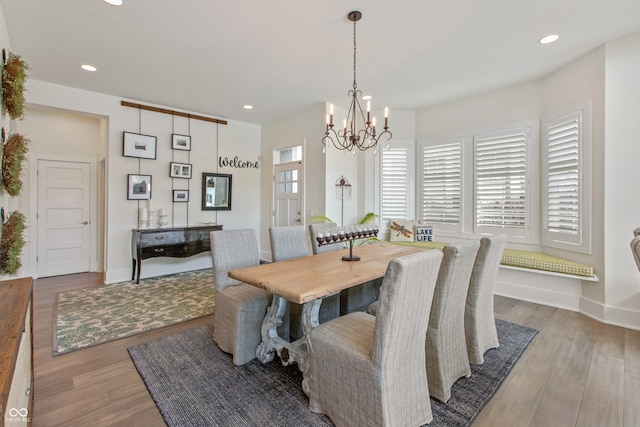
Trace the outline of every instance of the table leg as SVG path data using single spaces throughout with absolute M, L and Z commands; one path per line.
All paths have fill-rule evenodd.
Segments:
M 256 351 L 256 356 L 262 363 L 267 363 L 273 360 L 277 348 L 277 344 L 281 344 L 286 341 L 279 336 L 277 329 L 282 323 L 282 319 L 286 311 L 288 304 L 287 300 L 274 294 L 272 304 L 267 308 L 267 312 L 262 324 L 261 331 L 262 340 Z

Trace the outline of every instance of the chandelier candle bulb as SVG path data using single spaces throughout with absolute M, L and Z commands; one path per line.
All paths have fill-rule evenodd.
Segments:
M 388 127 L 388 107 L 385 107 L 384 116 L 385 121 L 384 125 L 385 131 Z

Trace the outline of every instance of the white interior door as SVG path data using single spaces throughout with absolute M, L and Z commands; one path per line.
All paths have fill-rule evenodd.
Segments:
M 38 239 L 38 254 L 37 263 L 38 277 L 52 276 L 90 271 L 90 233 L 91 167 L 90 163 L 38 160 L 38 200 L 37 217 Z
M 293 162 L 289 163 L 279 164 L 274 166 L 274 226 L 302 225 L 302 217 L 301 213 L 302 207 L 302 192 L 303 188 L 302 177 L 302 167 L 301 162 Z

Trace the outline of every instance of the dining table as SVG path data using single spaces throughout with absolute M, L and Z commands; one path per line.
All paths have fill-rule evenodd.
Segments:
M 312 329 L 319 325 L 318 314 L 323 298 L 337 294 L 346 289 L 383 277 L 390 261 L 402 256 L 430 249 L 393 244 L 388 242 L 375 242 L 352 248 L 322 253 L 304 257 L 263 264 L 257 266 L 232 270 L 228 274 L 232 278 L 262 289 L 272 294 L 272 304 L 268 307 L 261 329 L 261 341 L 256 352 L 257 358 L 264 363 L 272 361 L 277 353 L 281 360 L 282 364 L 286 366 L 295 362 L 303 373 L 303 390 L 308 393 L 307 383 L 310 375 L 306 361 L 309 351 L 308 336 Z M 281 325 L 289 302 L 302 304 L 302 317 L 303 337 L 292 342 L 278 334 L 277 328 Z M 356 261 L 347 261 L 342 258 L 350 258 L 353 252 L 360 258 Z

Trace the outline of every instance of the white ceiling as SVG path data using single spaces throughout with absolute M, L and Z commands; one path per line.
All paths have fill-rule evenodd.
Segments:
M 353 26 L 346 16 L 350 10 L 360 10 L 364 16 L 357 26 L 358 65 L 357 72 L 358 87 L 373 97 L 374 109 L 388 105 L 391 110 L 417 109 L 537 79 L 581 56 L 608 41 L 640 31 L 640 1 L 636 0 L 412 0 L 273 0 L 187 0 L 125 0 L 124 6 L 114 7 L 101 0 L 0 0 L 13 52 L 21 55 L 31 67 L 29 78 L 225 118 L 261 124 L 328 101 L 346 108 L 353 77 Z M 550 45 L 539 45 L 538 38 L 549 33 L 559 33 L 559 41 Z M 80 70 L 82 62 L 98 66 L 98 72 L 90 73 Z M 243 110 L 244 103 L 256 106 L 252 111 Z

